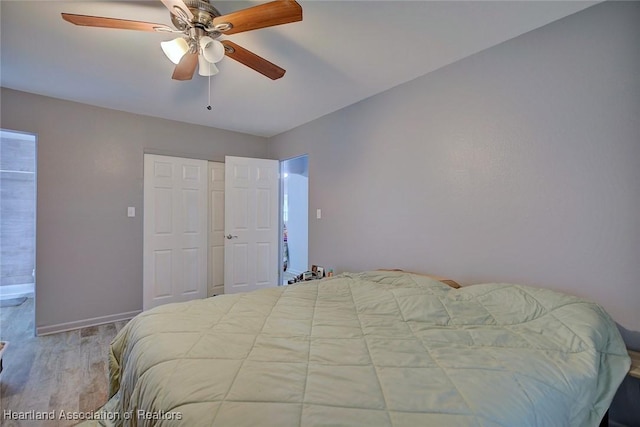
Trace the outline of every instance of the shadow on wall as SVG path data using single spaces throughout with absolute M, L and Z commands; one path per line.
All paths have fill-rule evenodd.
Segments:
M 610 408 L 610 415 L 611 425 L 622 426 L 640 426 L 640 411 L 635 410 L 640 399 L 640 380 L 627 376 L 620 386 L 614 398 Z M 640 351 L 640 332 L 628 330 L 618 324 L 618 328 L 628 348 L 632 350 Z

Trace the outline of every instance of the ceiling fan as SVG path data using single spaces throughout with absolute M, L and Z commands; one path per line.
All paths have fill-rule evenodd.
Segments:
M 178 33 L 182 35 L 171 41 L 162 42 L 161 46 L 168 58 L 176 64 L 172 77 L 176 80 L 190 80 L 198 66 L 200 75 L 211 76 L 218 72 L 215 66 L 225 55 L 274 80 L 281 78 L 287 71 L 242 47 L 226 39 L 218 40 L 220 36 L 233 34 L 273 26 L 295 22 L 302 20 L 302 7 L 294 0 L 278 0 L 223 15 L 207 0 L 161 0 L 171 13 L 171 21 L 175 28 L 162 24 L 103 17 L 62 13 L 62 18 L 74 25 L 166 33 Z

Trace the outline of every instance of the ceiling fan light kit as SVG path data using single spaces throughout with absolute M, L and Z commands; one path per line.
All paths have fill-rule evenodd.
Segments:
M 172 62 L 177 65 L 180 61 L 183 56 L 189 51 L 189 46 L 187 42 L 184 38 L 177 38 L 170 41 L 165 41 L 160 43 L 163 51 L 167 57 Z
M 294 0 L 277 0 L 223 15 L 207 0 L 161 0 L 171 13 L 171 21 L 176 29 L 171 29 L 168 25 L 101 17 L 62 13 L 62 18 L 75 25 L 167 33 L 183 33 L 182 37 L 160 43 L 165 54 L 176 66 L 172 78 L 176 80 L 190 80 L 198 67 L 200 76 L 211 76 L 217 74 L 219 70 L 214 64 L 223 59 L 225 55 L 273 80 L 281 78 L 287 72 L 280 67 L 226 39 L 218 40 L 220 36 L 227 35 L 295 22 L 302 20 L 302 7 Z
M 219 71 L 215 64 L 207 60 L 201 54 L 198 59 L 198 74 L 207 77 L 212 76 L 218 74 Z
M 225 49 L 221 42 L 212 38 L 208 36 L 203 36 L 200 40 L 199 44 L 202 51 L 202 55 L 208 62 L 212 63 L 216 63 L 220 61 L 224 58 L 225 53 Z

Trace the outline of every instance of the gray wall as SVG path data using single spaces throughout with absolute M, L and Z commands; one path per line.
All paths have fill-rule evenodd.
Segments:
M 37 168 L 36 321 L 37 328 L 44 331 L 76 326 L 89 319 L 107 319 L 142 310 L 143 201 L 143 152 L 225 161 L 224 155 L 263 157 L 267 155 L 266 139 L 237 133 L 110 110 L 2 88 L 0 126 L 7 129 L 37 133 Z M 127 218 L 127 206 L 136 206 L 136 218 Z
M 551 288 L 591 299 L 603 305 L 618 323 L 628 347 L 640 348 L 640 142 L 640 2 L 605 2 L 268 140 L 270 156 L 283 159 L 309 153 L 309 261 L 344 272 L 389 267 L 446 275 L 465 284 L 492 281 L 504 281 Z M 640 398 L 640 381 L 628 377 L 619 389 L 611 409 L 611 419 L 629 426 L 640 425 L 640 415 L 635 409 Z M 315 209 L 322 208 L 322 220 L 315 219 Z
M 603 305 L 620 324 L 631 331 L 640 331 L 640 82 L 640 2 L 605 2 L 268 140 L 270 156 L 283 159 L 309 152 L 310 204 L 310 261 L 342 271 L 394 267 L 446 275 L 465 284 L 487 281 L 503 281 L 548 287 L 595 300 Z M 323 219 L 315 220 L 315 209 L 322 208 Z
M 620 326 L 628 345 L 640 350 L 640 322 L 640 27 L 640 2 L 605 2 L 268 140 L 270 155 L 281 159 L 308 153 L 310 193 L 309 262 L 348 271 L 391 267 L 449 276 L 465 284 L 492 281 L 512 282 L 551 288 L 591 299 L 603 305 Z M 639 381 L 627 378 L 617 395 L 612 412 L 614 418 L 629 425 L 640 425 L 640 415 L 633 408 L 640 397 Z M 315 219 L 315 209 L 322 208 L 322 220 Z

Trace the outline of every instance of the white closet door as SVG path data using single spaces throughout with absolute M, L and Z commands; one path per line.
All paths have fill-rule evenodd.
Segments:
M 230 293 L 249 291 L 278 285 L 279 267 L 279 162 L 274 160 L 235 157 L 227 156 L 225 162 L 225 265 L 224 284 L 225 294 Z
M 143 310 L 167 303 L 184 301 L 206 297 L 207 289 L 207 234 L 208 196 L 207 191 L 208 173 L 207 161 L 156 155 L 144 154 L 144 248 L 143 265 Z
M 225 229 L 224 216 L 225 167 L 225 163 L 213 162 L 209 162 L 209 267 L 208 296 L 216 295 L 224 293 L 224 233 Z

